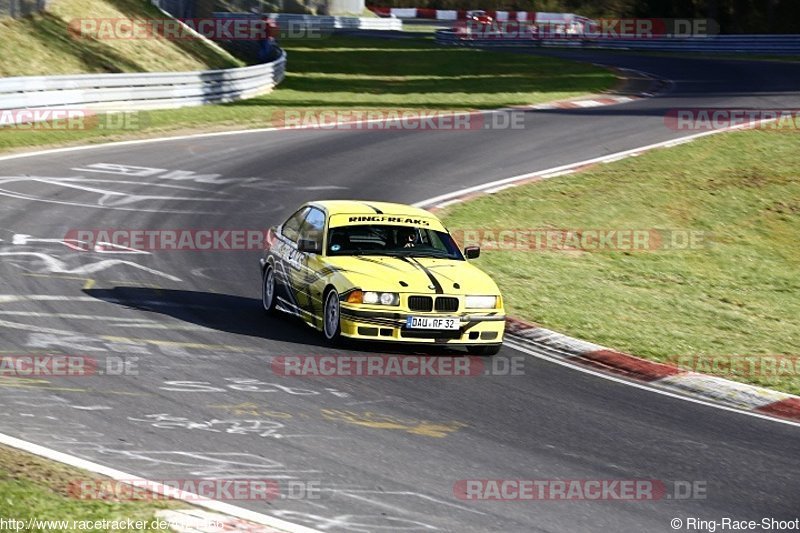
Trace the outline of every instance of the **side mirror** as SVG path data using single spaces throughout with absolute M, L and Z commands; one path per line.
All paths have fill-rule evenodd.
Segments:
M 298 242 L 298 251 L 304 253 L 313 253 L 317 254 L 321 253 L 321 251 L 317 244 L 316 240 L 306 239 L 300 239 Z
M 474 259 L 480 257 L 480 246 L 468 246 L 464 248 L 464 254 L 467 259 Z

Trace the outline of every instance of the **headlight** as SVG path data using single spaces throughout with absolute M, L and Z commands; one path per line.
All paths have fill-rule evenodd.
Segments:
M 465 301 L 465 307 L 473 309 L 493 309 L 497 307 L 498 300 L 498 296 L 466 296 Z
M 363 293 L 363 298 L 362 300 L 364 304 L 395 306 L 399 305 L 399 294 L 395 293 L 367 291 Z
M 380 303 L 383 305 L 399 305 L 399 295 L 395 293 L 382 293 L 380 296 Z

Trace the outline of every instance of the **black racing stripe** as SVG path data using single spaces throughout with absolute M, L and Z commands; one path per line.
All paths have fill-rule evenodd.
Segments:
M 300 310 L 296 297 L 297 289 L 293 286 L 290 274 L 287 271 L 287 261 L 281 257 L 277 257 L 277 260 L 275 264 L 276 273 L 279 273 L 282 278 L 285 282 L 286 293 L 289 298 L 289 303 Z M 289 264 L 288 269 L 293 268 Z
M 379 209 L 367 203 L 365 203 L 365 205 L 376 212 L 376 214 L 383 214 L 383 212 Z
M 343 268 L 333 267 L 326 267 L 314 273 L 316 279 L 320 279 L 334 273 L 339 272 L 348 272 L 348 270 Z
M 446 267 L 448 268 L 452 265 L 437 265 L 435 266 L 430 267 L 431 272 L 432 271 L 436 271 L 434 272 L 439 276 L 443 277 L 450 281 L 454 283 L 458 283 L 455 279 L 439 271 L 442 267 Z
M 380 261 L 357 255 L 353 257 L 355 257 L 360 260 L 376 264 L 395 270 L 399 272 L 403 272 L 402 270 L 390 265 L 385 262 Z M 388 256 L 391 257 L 393 256 Z
M 444 293 L 442 285 L 440 283 L 430 270 L 420 263 L 412 258 L 400 257 L 404 260 L 408 262 L 424 272 L 428 277 L 434 287 L 436 294 L 442 294 Z

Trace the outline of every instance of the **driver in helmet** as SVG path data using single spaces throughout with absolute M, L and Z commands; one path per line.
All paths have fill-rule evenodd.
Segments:
M 398 246 L 402 246 L 404 248 L 408 248 L 415 247 L 417 240 L 418 234 L 416 229 L 411 227 L 400 227 L 397 232 L 397 238 Z

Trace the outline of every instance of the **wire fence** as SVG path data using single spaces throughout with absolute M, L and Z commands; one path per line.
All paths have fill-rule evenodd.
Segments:
M 0 0 L 0 17 L 8 17 L 17 18 L 33 14 L 44 10 L 51 0 Z

